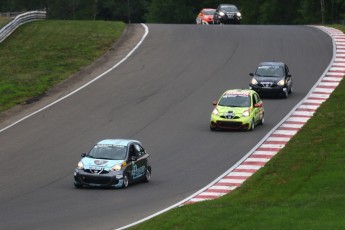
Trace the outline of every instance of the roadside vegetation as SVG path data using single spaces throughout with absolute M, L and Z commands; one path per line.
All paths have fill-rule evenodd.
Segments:
M 240 187 L 234 191 L 216 200 L 202 202 L 177 208 L 131 228 L 143 230 L 148 229 L 243 229 L 311 229 L 315 230 L 334 229 L 345 229 L 345 108 L 343 100 L 345 96 L 345 81 L 342 82 L 327 101 L 321 105 L 315 114 L 308 122 L 277 155 Z M 337 28 L 345 32 L 345 25 L 331 25 Z
M 7 24 L 10 20 L 8 18 L 2 17 L 0 15 L 0 29 Z
M 95 21 L 43 20 L 25 24 L 20 27 L 8 38 L 0 44 L 0 112 L 8 109 L 17 104 L 26 103 L 44 94 L 48 89 L 72 75 L 82 68 L 92 63 L 94 60 L 103 55 L 120 36 L 125 26 L 123 22 Z
M 269 162 L 240 187 L 231 193 L 213 201 L 207 201 L 176 208 L 135 227 L 131 229 L 266 229 L 345 229 L 345 223 L 345 140 L 345 104 L 343 100 L 345 96 L 345 83 L 342 82 L 327 101 L 317 111 L 314 116 L 290 142 Z M 34 22 L 21 27 L 0 45 L 0 111 L 3 111 L 19 103 L 23 103 L 33 97 L 41 95 L 48 89 L 90 63 L 105 52 L 120 35 L 124 27 L 124 23 L 97 21 L 53 21 L 48 20 Z M 339 25 L 333 26 L 345 32 L 345 26 Z

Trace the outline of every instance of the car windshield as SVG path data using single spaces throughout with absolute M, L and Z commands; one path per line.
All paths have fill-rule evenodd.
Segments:
M 124 160 L 126 157 L 127 150 L 127 146 L 116 145 L 112 145 L 102 144 L 103 145 L 97 144 L 99 145 L 94 146 L 87 155 L 87 157 L 92 158 L 102 159 L 117 160 Z
M 220 8 L 224 11 L 229 12 L 236 12 L 239 10 L 234 6 L 223 6 Z
M 207 15 L 214 15 L 215 11 L 216 10 L 210 10 L 212 9 L 208 10 L 204 10 L 204 14 Z
M 218 104 L 218 105 L 222 106 L 233 107 L 250 107 L 251 105 L 251 103 L 250 96 L 246 95 L 241 95 L 225 94 L 221 99 Z
M 284 71 L 283 67 L 279 66 L 259 66 L 257 70 L 256 71 L 255 75 L 259 76 L 272 77 L 283 77 L 284 75 Z

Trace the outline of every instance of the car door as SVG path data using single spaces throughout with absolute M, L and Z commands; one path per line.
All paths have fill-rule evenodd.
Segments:
M 255 123 L 256 123 L 261 120 L 263 115 L 263 111 L 262 102 L 258 94 L 257 93 L 253 93 L 253 107 L 254 119 Z
M 285 76 L 287 84 L 288 91 L 290 92 L 291 90 L 292 85 L 292 81 L 291 72 L 290 74 L 289 69 L 287 65 L 285 63 L 284 67 L 285 71 Z
M 135 161 L 133 161 L 131 162 L 132 166 L 131 177 L 133 181 L 141 180 L 145 175 L 147 164 L 147 157 L 145 156 L 145 152 L 143 148 L 140 144 L 136 143 L 133 144 L 133 145 L 135 153 Z

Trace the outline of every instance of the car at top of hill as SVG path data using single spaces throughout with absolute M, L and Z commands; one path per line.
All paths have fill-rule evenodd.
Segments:
M 220 4 L 217 8 L 216 10 L 213 18 L 214 24 L 240 24 L 242 19 L 242 15 L 238 9 L 236 5 L 230 4 Z

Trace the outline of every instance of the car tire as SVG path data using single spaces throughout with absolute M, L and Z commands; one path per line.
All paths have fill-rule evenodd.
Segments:
M 288 98 L 289 92 L 288 91 L 284 92 L 283 90 L 283 98 L 286 98 L 284 99 Z
M 80 184 L 76 182 L 74 182 L 74 187 L 78 189 L 82 188 L 83 186 Z
M 217 128 L 216 128 L 211 125 L 210 126 L 210 130 L 213 131 L 217 131 Z
M 123 179 L 122 189 L 123 188 L 127 188 L 129 184 L 129 179 L 128 174 L 124 174 Z
M 254 119 L 252 119 L 251 124 L 250 131 L 253 131 L 255 128 L 255 124 Z
M 264 113 L 263 116 L 259 123 L 261 125 L 265 124 L 264 123 Z
M 146 183 L 150 181 L 151 177 L 151 169 L 147 168 L 146 169 L 146 174 L 145 172 L 144 182 Z

